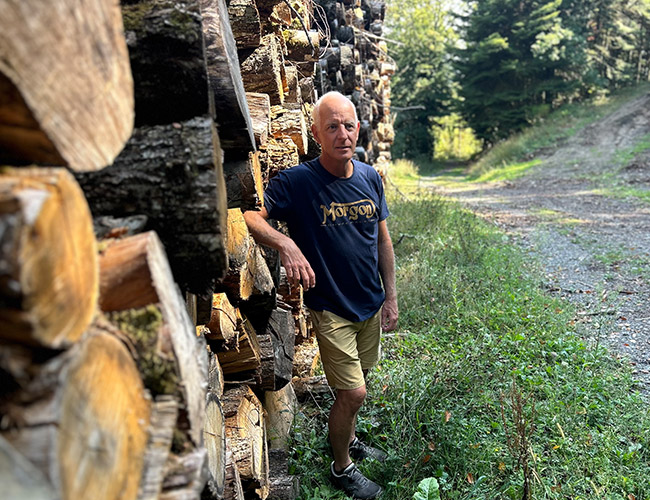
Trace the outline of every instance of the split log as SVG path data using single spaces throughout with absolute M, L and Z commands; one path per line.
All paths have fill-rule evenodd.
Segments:
M 274 138 L 289 137 L 295 143 L 298 149 L 298 154 L 303 155 L 307 153 L 308 149 L 307 127 L 305 117 L 301 109 L 289 109 L 278 106 L 272 106 L 271 111 L 271 132 Z
M 224 496 L 224 500 L 244 500 L 244 494 L 242 486 L 241 479 L 234 455 L 227 443 L 226 444 L 226 462 L 225 477 Z
M 42 168 L 3 169 L 0 178 L 0 305 L 1 338 L 8 340 L 54 348 L 65 347 L 78 340 L 90 323 L 95 313 L 98 294 L 97 249 L 90 212 L 80 187 L 69 172 L 64 169 Z
M 239 328 L 237 342 L 237 346 L 232 349 L 218 351 L 217 354 L 224 376 L 232 381 L 233 378 L 238 377 L 240 382 L 246 381 L 255 384 L 259 383 L 259 372 L 261 365 L 260 348 L 256 332 L 250 322 L 237 311 Z
M 157 500 L 161 492 L 167 462 L 169 458 L 173 435 L 178 415 L 178 403 L 176 399 L 170 396 L 159 396 L 153 404 L 148 432 L 148 441 L 144 458 L 144 465 L 139 487 L 138 500 Z
M 333 395 L 333 391 L 328 384 L 324 375 L 311 377 L 295 377 L 292 379 L 292 383 L 298 402 L 304 402 L 310 399 L 322 400 L 325 396 Z
M 268 94 L 260 93 L 247 92 L 246 96 L 251 117 L 254 134 L 257 146 L 260 146 L 266 143 L 269 135 L 270 127 L 270 100 Z
M 225 419 L 219 396 L 213 393 L 209 393 L 207 398 L 206 413 L 204 432 L 204 441 L 207 452 L 208 458 L 209 477 L 207 487 L 214 498 L 223 498 L 226 478 L 225 476 L 226 464 L 226 442 Z
M 299 83 L 298 67 L 294 65 L 287 65 L 285 68 L 286 77 L 288 90 L 285 99 L 284 105 L 286 108 L 293 109 L 300 108 L 302 103 L 302 96 Z
M 288 458 L 286 450 L 277 449 L 269 450 L 269 473 L 270 483 L 268 500 L 295 500 L 299 495 L 299 482 L 298 477 L 294 476 L 288 474 Z
M 247 158 L 236 160 L 224 162 L 224 171 L 226 183 L 228 204 L 228 209 L 237 208 L 244 210 L 256 209 L 261 206 L 263 197 L 263 185 L 259 152 L 250 152 Z
M 195 445 L 201 445 L 207 383 L 207 356 L 204 340 L 196 336 L 195 329 L 186 311 L 182 297 L 175 284 L 162 245 L 155 233 L 150 232 L 132 237 L 107 243 L 100 257 L 101 276 L 100 281 L 100 306 L 103 312 L 126 312 L 120 318 L 123 328 L 134 326 L 133 336 L 141 334 L 140 346 L 149 345 L 154 354 L 142 357 L 152 365 L 152 381 L 156 381 L 156 375 L 163 365 L 171 364 L 172 368 L 165 369 L 166 378 L 161 378 L 155 383 L 164 385 L 158 389 L 161 393 L 178 392 L 181 399 L 181 420 L 188 422 L 183 429 Z M 146 332 L 138 332 L 136 320 L 129 320 L 129 310 L 138 315 L 137 308 L 148 306 L 147 321 L 141 321 L 150 329 Z M 155 324 L 155 312 L 156 306 L 160 309 L 161 325 Z
M 284 101 L 286 82 L 286 78 L 284 70 L 284 63 L 280 45 L 274 34 L 268 34 L 263 37 L 258 48 L 241 62 L 241 73 L 246 91 L 253 92 L 267 93 L 270 98 L 271 104 L 282 104 Z
M 260 310 L 271 311 L 275 305 L 275 290 L 270 273 L 258 246 L 249 234 L 242 212 L 238 209 L 229 209 L 228 213 L 227 236 L 227 245 L 229 265 L 228 271 L 221 285 L 240 308 L 245 301 L 250 310 Z
M 210 334 L 206 334 L 206 338 L 212 340 L 219 340 L 226 349 L 236 348 L 237 343 L 238 331 L 240 327 L 237 312 L 228 299 L 226 293 L 217 293 L 213 295 L 212 312 L 210 322 L 206 324 Z
M 158 500 L 194 500 L 200 498 L 201 492 L 203 491 L 209 475 L 207 450 L 203 447 L 199 447 L 180 455 L 171 454 L 166 465 L 166 475 L 163 484 L 163 490 Z
M 309 377 L 313 377 L 318 367 L 320 360 L 320 353 L 316 338 L 312 336 L 312 338 L 301 343 L 296 346 L 295 350 L 293 366 L 293 375 L 302 378 Z
M 310 320 L 307 316 L 304 309 L 299 312 L 294 314 L 294 321 L 295 323 L 296 337 L 295 341 L 297 345 L 306 341 L 312 337 L 313 333 L 313 329 L 311 326 Z
M 285 387 L 277 391 L 267 391 L 264 395 L 264 406 L 267 413 L 267 428 L 269 447 L 271 450 L 276 449 L 287 449 L 287 442 L 296 413 L 298 409 L 298 405 L 295 392 L 292 384 L 287 384 Z
M 277 308 L 272 311 L 264 334 L 257 335 L 260 347 L 261 369 L 261 381 L 260 388 L 267 391 L 276 391 L 287 385 L 291 381 L 294 352 L 295 333 L 292 312 L 287 309 Z
M 261 498 L 266 498 L 268 491 L 268 474 L 269 470 L 264 415 L 264 410 L 261 403 L 249 387 L 245 385 L 241 385 L 226 391 L 222 399 L 224 414 L 226 418 L 226 435 L 236 463 L 245 490 L 248 489 L 255 490 Z
M 26 499 L 35 500 L 54 500 L 59 498 L 52 486 L 45 477 L 42 472 L 38 469 L 15 449 L 6 439 L 0 436 L 0 483 L 2 487 L 3 498 L 6 500 L 22 500 Z
M 109 215 L 116 217 L 143 215 L 147 217 L 147 230 L 155 229 L 164 244 L 175 279 L 184 290 L 199 294 L 213 291 L 215 281 L 221 279 L 227 266 L 224 240 L 226 221 L 226 195 L 218 139 L 210 118 L 196 118 L 183 123 L 165 126 L 144 127 L 137 129 L 124 150 L 113 165 L 99 172 L 76 174 L 83 189 L 94 217 Z
M 0 163 L 26 164 L 31 163 L 66 166 L 74 170 L 96 170 L 112 163 L 132 132 L 134 116 L 133 85 L 119 4 L 111 0 L 66 0 L 58 3 L 57 8 L 37 0 L 7 0 L 3 2 L 0 28 Z
M 278 293 L 281 297 L 282 301 L 290 306 L 293 312 L 297 314 L 302 310 L 303 304 L 303 288 L 301 284 L 294 286 L 290 283 L 287 277 L 286 270 L 282 265 L 280 268 L 280 278 L 278 286 Z
M 17 393 L 10 401 L 4 400 L 1 413 L 5 415 L 3 436 L 48 478 L 59 498 L 74 500 L 82 498 L 112 498 L 135 499 L 143 467 L 151 407 L 130 352 L 115 336 L 110 326 L 93 323 L 81 341 L 41 366 L 28 389 Z
M 283 31 L 284 38 L 287 48 L 287 59 L 294 61 L 317 61 L 319 54 L 320 37 L 318 31 L 309 31 L 308 34 L 303 30 L 292 29 Z
M 230 26 L 229 9 L 224 0 L 200 0 L 203 38 L 208 82 L 208 93 L 210 114 L 218 125 L 219 137 L 222 147 L 226 152 L 235 150 L 246 153 L 255 149 L 255 142 L 251 120 L 241 75 L 236 43 Z M 240 1 L 230 2 L 230 8 L 236 2 Z M 253 9 L 255 4 L 251 1 Z
M 220 398 L 224 391 L 224 374 L 220 363 L 216 354 L 210 351 L 209 356 L 208 388 L 209 392 L 215 395 Z
M 290 168 L 299 164 L 300 160 L 298 152 L 298 148 L 294 141 L 287 137 L 269 138 L 268 142 L 260 147 L 260 160 L 262 167 L 262 171 L 265 184 L 280 171 Z
M 254 0 L 231 0 L 228 6 L 228 13 L 233 34 L 237 45 L 237 49 L 255 48 L 260 45 L 261 33 L 261 28 L 260 15 Z

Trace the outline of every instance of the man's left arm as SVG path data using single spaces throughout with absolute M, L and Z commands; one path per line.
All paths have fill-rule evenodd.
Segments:
M 379 270 L 386 296 L 382 311 L 381 325 L 383 330 L 387 332 L 395 329 L 397 325 L 398 311 L 395 272 L 395 262 L 393 246 L 389 233 L 386 220 L 379 221 L 378 230 L 378 248 Z

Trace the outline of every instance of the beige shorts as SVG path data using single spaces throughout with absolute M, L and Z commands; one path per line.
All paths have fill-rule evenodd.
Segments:
M 318 311 L 310 310 L 312 320 L 318 341 L 321 359 L 327 380 L 330 386 L 338 389 L 347 390 L 357 389 L 365 384 L 363 372 L 376 364 L 380 356 L 380 326 L 381 310 L 367 320 L 359 322 L 352 322 L 328 311 Z

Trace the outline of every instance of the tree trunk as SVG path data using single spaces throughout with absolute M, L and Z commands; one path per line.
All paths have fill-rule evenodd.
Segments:
M 244 384 L 226 391 L 222 399 L 224 412 L 226 419 L 226 434 L 245 489 L 251 489 L 268 492 L 268 452 L 266 444 L 266 437 L 264 417 L 264 410 L 261 403 L 249 387 Z M 259 495 L 263 498 L 267 496 L 263 494 Z
M 224 496 L 224 500 L 244 500 L 244 494 L 242 486 L 241 479 L 234 455 L 227 442 L 226 453 L 226 464 L 225 477 Z
M 2 484 L 3 496 L 6 500 L 21 500 L 25 499 L 34 500 L 54 500 L 59 498 L 52 486 L 40 470 L 39 470 L 28 460 L 22 455 L 4 438 L 0 435 L 0 484 Z
M 238 329 L 240 328 L 237 312 L 228 299 L 226 293 L 215 293 L 213 297 L 212 312 L 210 322 L 206 325 L 209 330 L 209 334 L 205 334 L 207 339 L 220 341 L 222 346 L 228 349 L 236 348 L 237 343 Z
M 298 408 L 296 395 L 292 384 L 288 384 L 278 391 L 267 391 L 264 395 L 264 406 L 267 412 L 267 426 L 269 449 L 287 449 L 287 440 L 290 434 L 292 424 Z
M 212 393 L 208 393 L 206 409 L 206 416 L 204 432 L 204 441 L 208 456 L 208 466 L 210 474 L 208 482 L 208 489 L 215 498 L 223 498 L 226 478 L 225 476 L 226 464 L 226 443 L 225 420 L 221 403 L 218 395 Z
M 244 210 L 252 210 L 260 207 L 263 199 L 263 189 L 261 167 L 259 157 L 259 152 L 252 152 L 248 154 L 248 158 L 224 162 L 224 170 L 226 182 L 228 205 L 228 209 L 237 208 Z
M 268 94 L 261 93 L 247 92 L 246 95 L 251 116 L 254 134 L 257 146 L 267 143 L 270 129 L 270 99 Z
M 213 141 L 213 127 L 209 118 L 198 118 L 179 124 L 166 126 L 144 127 L 137 130 L 114 164 L 99 172 L 77 174 L 94 217 L 105 215 L 124 217 L 139 214 L 147 217 L 146 230 L 155 229 L 164 244 L 175 279 L 183 289 L 195 293 L 212 293 L 215 281 L 221 279 L 226 269 L 226 260 L 224 236 L 226 232 L 226 196 L 218 140 Z
M 269 391 L 279 390 L 291 381 L 294 352 L 294 343 L 295 335 L 293 317 L 290 310 L 276 308 L 271 313 L 265 333 L 257 336 L 260 346 L 261 368 L 261 389 Z
M 250 151 L 255 149 L 253 130 L 241 76 L 236 44 L 230 25 L 228 8 L 224 0 L 200 0 L 202 20 L 203 39 L 209 89 L 208 93 L 210 114 L 218 125 L 220 143 L 225 151 L 242 151 L 244 156 Z
M 261 31 L 260 15 L 254 0 L 231 0 L 228 6 L 228 12 L 233 34 L 237 45 L 237 49 L 255 48 L 260 45 Z
M 181 410 L 181 420 L 187 419 L 186 432 L 196 446 L 201 444 L 207 382 L 207 353 L 203 339 L 196 336 L 196 331 L 187 313 L 183 300 L 173 280 L 163 247 L 155 233 L 150 232 L 108 243 L 100 258 L 101 274 L 101 286 L 100 307 L 105 312 L 127 311 L 121 319 L 124 328 L 138 323 L 129 320 L 128 311 L 147 306 L 158 305 L 162 319 L 162 328 L 154 326 L 141 342 L 152 343 L 156 353 L 145 357 L 145 359 L 153 358 L 152 363 L 155 372 L 159 369 L 156 361 L 161 358 L 169 360 L 173 366 L 172 371 L 180 380 L 170 375 L 167 385 L 171 385 L 173 390 L 179 389 L 182 403 Z M 145 335 L 136 329 L 134 335 Z M 170 393 L 162 387 L 161 392 Z M 153 335 L 153 342 L 147 338 Z
M 2 435 L 21 453 L 46 475 L 60 498 L 74 500 L 82 498 L 112 498 L 135 499 L 143 467 L 151 408 L 139 375 L 129 351 L 114 335 L 110 327 L 95 322 L 81 341 L 68 350 L 50 360 L 40 368 L 28 388 L 19 392 L 9 401 L 4 400 L 2 412 L 6 418 Z
M 284 73 L 284 63 L 280 45 L 274 34 L 268 34 L 263 37 L 258 48 L 241 62 L 241 72 L 246 91 L 251 92 L 267 93 L 270 98 L 271 104 L 283 104 L 286 84 L 286 77 Z
M 153 404 L 148 433 L 148 441 L 145 454 L 143 472 L 139 487 L 138 500 L 157 500 L 161 492 L 166 466 L 169 456 L 174 431 L 178 416 L 178 403 L 176 399 L 170 396 L 159 396 Z
M 0 164 L 21 164 L 32 163 L 67 166 L 74 170 L 96 170 L 112 163 L 132 132 L 134 116 L 133 84 L 119 5 L 112 0 L 62 0 L 54 7 L 38 0 L 4 0 L 0 27 Z
M 98 294 L 97 247 L 88 206 L 81 190 L 71 174 L 64 169 L 42 168 L 23 168 L 19 169 L 5 169 L 0 177 L 0 304 L 0 337 L 7 340 L 53 348 L 65 347 L 78 340 L 90 323 L 95 313 Z
M 297 146 L 299 155 L 303 155 L 307 153 L 308 148 L 307 127 L 304 115 L 301 109 L 289 109 L 278 106 L 273 106 L 271 110 L 272 115 L 271 126 L 271 133 L 275 138 L 286 137 L 290 137 Z

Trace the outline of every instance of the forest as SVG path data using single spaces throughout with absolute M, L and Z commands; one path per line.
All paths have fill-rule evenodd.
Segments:
M 398 132 L 393 149 L 394 158 L 425 159 L 471 156 L 543 119 L 552 111 L 568 103 L 578 102 L 648 80 L 650 73 L 650 3 L 646 0 L 486 0 L 476 1 L 442 0 L 395 0 L 387 11 L 387 36 L 391 55 L 399 68 L 393 80 L 393 111 L 396 115 L 395 128 Z

